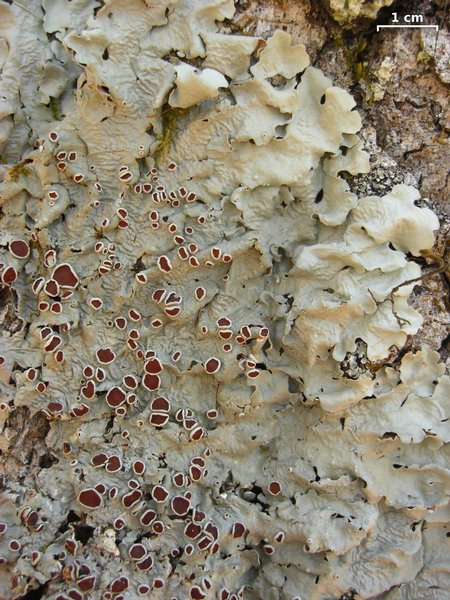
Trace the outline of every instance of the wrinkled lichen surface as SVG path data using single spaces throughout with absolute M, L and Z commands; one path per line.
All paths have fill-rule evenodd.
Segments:
M 16 302 L 20 326 L 5 327 L 2 339 L 1 448 L 7 473 L 17 459 L 17 479 L 6 481 L 0 511 L 0 598 L 19 598 L 36 587 L 43 598 L 216 598 L 332 600 L 348 593 L 393 600 L 449 598 L 449 381 L 436 353 L 427 348 L 389 363 L 423 321 L 407 301 L 422 273 L 413 258 L 432 247 L 438 221 L 412 186 L 398 185 L 383 195 L 359 197 L 350 190 L 348 177 L 368 172 L 369 161 L 357 134 L 362 124 L 351 96 L 310 65 L 306 49 L 281 30 L 266 39 L 219 33 L 219 23 L 234 16 L 231 0 L 129 1 L 36 1 L 1 5 L 1 121 L 2 283 L 11 303 Z M 25 456 L 19 451 L 26 435 L 34 436 L 35 452 Z

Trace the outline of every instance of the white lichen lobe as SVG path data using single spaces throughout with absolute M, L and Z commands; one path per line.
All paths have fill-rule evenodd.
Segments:
M 201 71 L 185 63 L 180 63 L 175 69 L 177 77 L 175 83 L 176 88 L 171 94 L 169 98 L 169 104 L 174 107 L 187 108 L 205 100 L 215 98 L 219 95 L 220 88 L 228 88 L 228 82 L 222 74 L 215 70 L 207 68 Z
M 368 173 L 369 159 L 357 134 L 362 124 L 351 96 L 310 65 L 305 47 L 281 31 L 265 39 L 219 33 L 218 23 L 234 15 L 231 0 L 106 1 L 102 2 L 33 0 L 24 8 L 17 3 L 0 5 L 1 92 L 0 113 L 2 235 L 0 278 L 19 319 L 3 331 L 1 358 L 0 448 L 5 459 L 5 487 L 0 500 L 0 598 L 14 599 L 37 587 L 50 599 L 156 599 L 337 600 L 346 593 L 367 599 L 450 598 L 448 554 L 449 442 L 450 384 L 436 353 L 427 348 L 392 359 L 423 322 L 407 301 L 421 274 L 416 258 L 432 246 L 438 219 L 429 209 L 417 207 L 418 190 L 398 184 L 388 194 L 358 198 L 342 175 Z

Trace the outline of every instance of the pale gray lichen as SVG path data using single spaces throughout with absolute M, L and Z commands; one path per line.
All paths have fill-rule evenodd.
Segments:
M 201 71 L 190 65 L 185 63 L 181 63 L 174 68 L 177 75 L 175 88 L 170 95 L 169 100 L 170 106 L 182 108 L 188 108 L 205 100 L 216 98 L 220 92 L 219 88 L 228 88 L 228 82 L 222 74 L 215 70 L 207 68 Z
M 2 281 L 16 292 L 21 330 L 11 335 L 4 331 L 0 447 L 6 457 L 15 442 L 14 415 L 25 410 L 48 419 L 47 458 L 15 480 L 9 476 L 2 499 L 1 597 L 16 598 L 41 585 L 46 598 L 218 598 L 331 600 L 353 590 L 362 598 L 450 598 L 449 563 L 442 560 L 448 545 L 449 381 L 436 353 L 426 348 L 391 365 L 382 362 L 421 326 L 421 317 L 407 302 L 421 269 L 411 258 L 432 246 L 438 218 L 427 208 L 417 208 L 418 191 L 401 184 L 382 196 L 357 197 L 341 175 L 368 172 L 368 158 L 357 135 L 361 122 L 352 97 L 309 64 L 305 48 L 278 31 L 267 41 L 218 33 L 217 22 L 234 15 L 230 0 L 63 2 L 33 0 L 27 4 L 1 5 L 2 51 Z

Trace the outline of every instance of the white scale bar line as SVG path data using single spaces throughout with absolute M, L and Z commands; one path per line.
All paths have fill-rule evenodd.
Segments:
M 438 25 L 377 25 L 377 32 L 379 32 L 381 28 L 434 28 L 437 32 L 439 28 Z

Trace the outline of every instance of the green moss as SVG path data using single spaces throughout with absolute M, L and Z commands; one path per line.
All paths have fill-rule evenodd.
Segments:
M 367 41 L 360 37 L 354 43 L 344 48 L 344 54 L 349 70 L 352 74 L 354 81 L 358 83 L 362 80 L 368 82 L 369 82 L 369 76 L 366 63 L 362 59 L 362 55 L 367 46 Z
M 417 55 L 416 58 L 417 62 L 426 64 L 432 60 L 432 57 L 429 53 L 424 50 L 420 50 Z
M 274 4 L 284 10 L 287 8 L 287 0 L 274 0 Z
M 153 156 L 156 165 L 165 160 L 166 159 L 172 143 L 174 134 L 178 130 L 180 120 L 187 115 L 189 109 L 177 108 L 168 108 L 167 110 L 163 110 L 161 114 L 162 122 L 162 134 L 158 137 L 159 145 Z
M 61 118 L 61 112 L 60 99 L 58 98 L 50 97 L 50 101 L 48 105 L 54 120 L 60 120 Z
M 30 174 L 30 170 L 26 168 L 23 164 L 20 163 L 11 168 L 8 174 L 8 177 L 10 181 L 16 183 L 19 179 L 22 175 L 22 177 L 26 177 Z
M 370 32 L 361 33 L 356 37 L 348 26 L 341 27 L 343 28 L 333 30 L 330 36 L 335 47 L 341 50 L 345 61 L 347 72 L 351 76 L 353 83 L 359 85 L 364 93 L 365 99 L 369 105 L 373 104 L 376 95 L 374 85 L 376 78 L 370 71 L 366 59 L 366 55 L 368 44 L 370 40 Z

